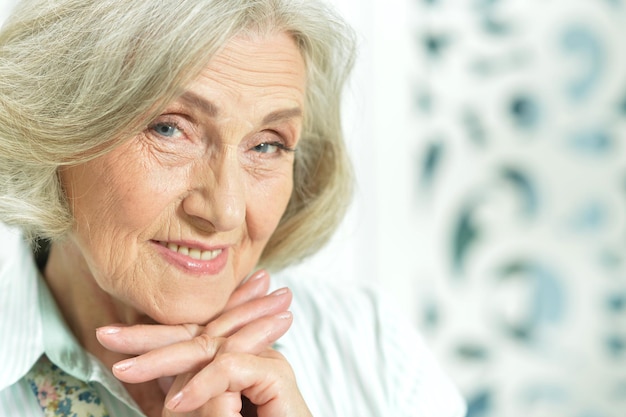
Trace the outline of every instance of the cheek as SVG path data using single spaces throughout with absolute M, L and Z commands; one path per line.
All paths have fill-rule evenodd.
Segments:
M 73 234 L 87 259 L 93 272 L 98 275 L 112 276 L 130 268 L 138 255 L 138 243 L 150 235 L 163 221 L 171 211 L 171 202 L 176 199 L 180 186 L 185 180 L 184 172 L 166 172 L 147 165 L 144 158 L 140 158 L 127 148 L 122 151 L 116 151 L 79 166 L 68 168 L 59 173 L 68 197 L 75 221 Z
M 254 240 L 266 243 L 274 232 L 286 208 L 290 198 L 293 186 L 291 175 L 285 175 L 264 182 L 253 187 L 251 196 L 248 201 L 247 216 L 247 224 L 250 237 Z
M 62 178 L 64 182 L 76 222 L 77 228 L 88 225 L 87 229 L 93 232 L 95 228 L 104 228 L 105 234 L 113 233 L 130 235 L 139 233 L 166 211 L 171 201 L 175 199 L 186 180 L 186 176 L 179 172 L 166 172 L 139 162 L 143 159 L 131 156 L 130 161 L 117 152 L 111 154 L 75 168 L 71 168 Z

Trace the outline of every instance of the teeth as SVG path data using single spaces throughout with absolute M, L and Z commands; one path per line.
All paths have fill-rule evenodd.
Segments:
M 204 251 L 200 254 L 200 258 L 199 259 L 203 261 L 208 261 L 213 259 L 217 257 L 223 251 L 220 249 L 212 251 Z
M 222 251 L 221 249 L 210 251 L 202 251 L 196 248 L 189 248 L 184 246 L 180 246 L 172 243 L 158 242 L 162 245 L 166 247 L 170 250 L 190 257 L 196 260 L 208 261 L 213 259 L 217 257 Z

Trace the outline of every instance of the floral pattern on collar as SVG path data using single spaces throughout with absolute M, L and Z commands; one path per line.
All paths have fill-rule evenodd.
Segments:
M 45 416 L 90 417 L 110 417 L 96 390 L 92 385 L 77 379 L 62 370 L 54 364 L 44 355 L 39 360 L 27 374 L 27 380 L 43 411 Z

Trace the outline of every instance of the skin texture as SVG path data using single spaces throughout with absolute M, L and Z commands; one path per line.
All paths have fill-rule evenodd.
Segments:
M 161 386 L 173 383 L 166 399 L 169 408 L 204 416 L 239 415 L 242 393 L 258 406 L 259 416 L 308 415 L 288 363 L 268 347 L 290 327 L 292 317 L 286 310 L 292 298 L 288 290 L 266 297 L 268 274 L 261 273 L 262 279 L 241 285 L 254 267 L 286 208 L 292 189 L 293 152 L 300 138 L 306 84 L 304 61 L 292 39 L 286 34 L 232 39 L 192 84 L 144 132 L 107 154 L 81 165 L 64 168 L 60 173 L 75 219 L 75 228 L 66 241 L 53 243 L 45 275 L 68 323 L 86 349 L 110 366 L 133 355 L 142 355 L 114 367 L 114 373 L 126 383 L 131 394 L 148 415 L 171 415 L 163 408 L 164 394 L 156 380 L 161 377 Z M 211 252 L 215 259 L 199 261 L 162 245 L 173 244 Z

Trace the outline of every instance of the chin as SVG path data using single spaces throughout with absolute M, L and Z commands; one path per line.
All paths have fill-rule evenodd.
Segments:
M 153 323 L 168 325 L 195 324 L 200 325 L 205 325 L 215 318 L 223 308 L 223 304 L 217 309 L 210 309 L 211 311 L 207 308 L 207 303 L 200 303 L 196 304 L 188 302 L 189 303 L 183 303 L 161 309 L 159 311 L 146 315 L 146 319 Z

